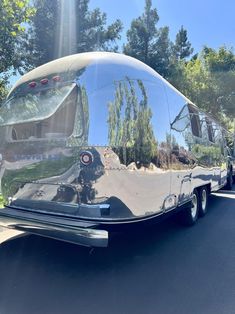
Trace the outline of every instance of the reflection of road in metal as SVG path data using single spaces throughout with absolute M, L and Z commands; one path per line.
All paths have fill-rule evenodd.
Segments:
M 195 183 L 200 186 L 202 180 L 206 179 L 198 177 L 202 170 L 200 167 L 196 167 L 192 170 L 164 170 L 156 167 L 141 167 L 139 170 L 135 165 L 127 166 L 121 164 L 117 155 L 111 148 L 99 147 L 91 153 L 95 154 L 95 162 L 90 166 L 81 168 L 79 164 L 75 164 L 62 174 L 58 176 L 37 180 L 37 183 L 26 183 L 18 192 L 15 196 L 16 198 L 36 200 L 64 202 L 77 204 L 79 192 L 84 195 L 87 191 L 88 200 L 81 198 L 81 203 L 90 204 L 99 204 L 103 202 L 110 204 L 110 209 L 105 218 L 125 218 L 146 215 L 161 212 L 163 208 L 166 197 L 166 190 L 170 194 L 180 197 L 175 200 L 180 202 L 189 197 L 191 189 L 190 182 L 193 177 Z M 87 209 L 78 211 L 83 217 L 90 216 Z M 204 170 L 204 174 L 210 177 L 212 170 Z M 93 198 L 89 199 L 89 191 L 93 191 Z M 60 193 L 58 189 L 60 186 L 62 187 Z M 79 178 L 82 173 L 84 178 Z M 67 186 L 67 191 L 62 191 Z M 170 186 L 171 182 L 175 183 Z M 94 210 L 91 211 L 96 214 Z
M 23 188 L 21 188 L 15 196 L 15 198 L 23 198 L 40 199 L 42 196 L 44 200 L 45 200 L 49 201 L 53 199 L 57 193 L 57 190 L 60 183 L 61 182 L 68 184 L 70 184 L 78 177 L 79 173 L 79 169 L 77 165 L 75 164 L 68 170 L 63 174 L 59 176 L 55 176 L 50 178 L 42 179 L 38 180 L 37 183 L 26 183 Z
M 148 214 L 156 212 L 156 208 L 160 211 L 166 195 L 166 188 L 169 192 L 170 188 L 169 183 L 170 172 L 164 174 L 148 174 L 143 171 L 117 170 L 107 170 L 104 176 L 98 179 L 94 186 L 97 191 L 97 198 L 110 195 L 115 192 L 115 196 L 121 200 L 132 212 L 132 214 L 137 216 L 149 213 Z M 159 180 L 161 183 L 159 186 Z
M 130 215 L 138 216 L 160 212 L 166 196 L 166 191 L 170 192 L 170 172 L 155 167 L 156 169 L 151 171 L 147 168 L 142 167 L 141 169 L 135 170 L 128 169 L 131 168 L 122 164 L 121 165 L 118 155 L 110 148 L 97 148 L 98 154 L 99 152 L 101 162 L 104 166 L 105 171 L 104 175 L 97 179 L 93 184 L 94 189 L 96 190 L 96 198 L 98 199 L 115 197 L 116 199 L 122 201 L 119 205 L 120 215 L 118 213 L 118 206 L 114 206 L 115 212 L 110 215 L 117 217 L 122 215 L 120 206 L 126 206 L 130 212 Z

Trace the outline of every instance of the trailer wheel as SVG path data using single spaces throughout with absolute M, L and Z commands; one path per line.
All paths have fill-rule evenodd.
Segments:
M 232 170 L 230 170 L 227 176 L 227 184 L 226 182 L 225 189 L 228 190 L 232 190 L 233 182 L 233 177 Z
M 209 196 L 208 189 L 207 187 L 203 187 L 200 189 L 199 198 L 199 216 L 201 217 L 205 216 L 206 212 L 207 214 L 208 204 L 208 198 Z
M 188 207 L 181 212 L 180 213 L 180 220 L 182 224 L 187 226 L 191 226 L 195 224 L 198 218 L 199 212 L 199 205 L 200 201 L 198 191 L 195 189 L 193 192 L 191 206 Z

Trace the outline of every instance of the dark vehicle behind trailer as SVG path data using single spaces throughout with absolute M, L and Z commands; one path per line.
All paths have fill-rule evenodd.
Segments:
M 2 156 L 1 175 L 1 188 L 6 206 L 0 210 L 0 225 L 31 233 L 89 246 L 108 246 L 109 231 L 153 221 L 179 209 L 181 218 L 185 224 L 194 224 L 199 216 L 205 215 L 207 208 L 208 194 L 225 186 L 231 187 L 230 180 L 233 173 L 233 164 L 229 160 L 225 142 L 224 130 L 213 118 L 201 111 L 190 101 L 153 70 L 141 62 L 120 54 L 98 52 L 78 54 L 59 59 L 39 67 L 25 75 L 14 86 L 0 112 L 0 152 Z

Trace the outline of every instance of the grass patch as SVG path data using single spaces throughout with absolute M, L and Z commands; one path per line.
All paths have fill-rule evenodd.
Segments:
M 3 208 L 4 206 L 4 200 L 2 195 L 0 193 L 0 208 Z
M 27 182 L 30 182 L 63 174 L 67 170 L 74 164 L 74 157 L 66 157 L 60 160 L 52 161 L 47 160 L 27 166 L 22 169 L 16 170 L 7 170 L 4 175 L 2 179 L 2 193 L 4 196 L 6 198 L 14 196 L 17 192 L 19 188 Z M 3 203 L 3 198 L 0 202 Z

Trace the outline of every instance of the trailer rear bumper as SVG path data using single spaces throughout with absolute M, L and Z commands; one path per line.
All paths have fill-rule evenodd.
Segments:
M 50 217 L 50 215 L 42 214 L 34 214 L 15 209 L 5 208 L 0 209 L 0 226 L 6 228 L 13 229 L 31 234 L 33 234 L 73 243 L 85 246 L 92 247 L 108 247 L 108 242 L 109 236 L 108 231 L 104 230 L 96 229 L 97 225 L 87 222 L 66 219 L 59 217 Z

